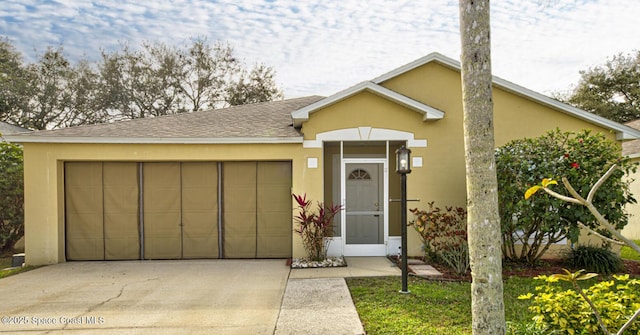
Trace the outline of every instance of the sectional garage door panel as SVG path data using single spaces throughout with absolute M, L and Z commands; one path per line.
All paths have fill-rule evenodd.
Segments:
M 256 162 L 225 162 L 223 172 L 224 210 L 224 223 L 223 227 L 224 233 L 224 254 L 226 258 L 256 258 Z
M 65 164 L 66 238 L 66 257 L 70 260 L 104 260 L 104 253 L 103 211 L 102 172 L 102 163 L 84 162 L 74 162 Z
M 257 253 L 256 257 L 261 258 L 274 258 L 291 257 L 292 241 L 291 215 L 292 211 L 291 204 L 291 164 L 288 162 L 259 162 L 257 172 Z
M 181 212 L 181 190 L 180 163 L 144 163 L 143 172 L 144 230 L 144 253 L 145 259 L 179 259 L 182 255 L 181 249 L 182 245 Z
M 291 203 L 291 162 L 256 162 L 65 162 L 65 247 L 67 260 L 188 259 L 216 258 L 290 258 L 292 252 Z
M 182 214 L 183 258 L 218 258 L 218 179 L 217 162 L 191 162 L 182 164 Z
M 103 167 L 104 214 L 105 260 L 131 260 L 140 258 L 139 203 L 138 178 L 138 163 L 104 162 Z

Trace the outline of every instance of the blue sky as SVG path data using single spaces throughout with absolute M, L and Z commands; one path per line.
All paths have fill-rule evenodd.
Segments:
M 315 94 L 330 95 L 364 80 L 368 80 L 434 51 L 459 60 L 460 48 L 458 2 L 443 0 L 414 1 L 378 0 L 286 0 L 155 0 L 151 1 L 125 0 L 95 1 L 81 0 L 5 0 L 0 7 L 0 36 L 7 36 L 27 60 L 32 60 L 48 46 L 63 46 L 68 57 L 75 60 L 83 55 L 97 61 L 101 49 L 117 50 L 123 42 L 136 47 L 143 41 L 161 41 L 169 44 L 186 45 L 191 37 L 205 37 L 210 41 L 228 41 L 235 49 L 237 55 L 249 64 L 261 62 L 274 67 L 277 73 L 276 79 L 288 98 Z M 494 75 L 545 94 L 566 90 L 577 83 L 580 71 L 605 62 L 607 58 L 621 52 L 627 53 L 640 48 L 637 19 L 640 15 L 640 1 L 624 0 L 496 0 L 491 2 L 492 39 L 492 65 Z

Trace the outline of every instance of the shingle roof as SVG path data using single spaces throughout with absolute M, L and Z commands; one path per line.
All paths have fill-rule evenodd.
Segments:
M 640 156 L 640 140 L 633 140 L 631 141 L 627 141 L 622 143 L 622 154 L 625 156 Z M 630 121 L 624 124 L 635 129 L 640 129 L 640 119 Z
M 0 121 L 0 135 L 4 135 L 23 132 L 28 132 L 29 130 L 24 128 Z
M 195 112 L 101 124 L 72 127 L 61 129 L 32 132 L 28 134 L 17 134 L 9 137 L 15 142 L 47 142 L 70 143 L 251 143 L 274 142 L 302 142 L 302 136 L 292 125 L 291 112 L 324 98 L 319 96 L 305 97 Z

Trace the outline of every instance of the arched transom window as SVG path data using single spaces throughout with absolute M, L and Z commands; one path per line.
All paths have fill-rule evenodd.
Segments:
M 359 169 L 355 169 L 349 174 L 348 179 L 351 180 L 371 180 L 371 176 L 370 175 L 366 170 L 357 168 Z

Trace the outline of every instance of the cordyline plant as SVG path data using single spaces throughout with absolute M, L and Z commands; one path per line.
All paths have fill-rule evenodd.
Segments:
M 441 261 L 450 267 L 459 274 L 466 273 L 469 268 L 469 260 L 466 225 L 467 217 L 467 212 L 464 208 L 448 206 L 443 210 L 438 207 L 434 207 L 434 202 L 428 202 L 429 210 L 409 209 L 415 215 L 415 219 L 407 225 L 412 226 L 420 236 L 426 256 L 436 261 Z
M 578 221 L 578 224 L 583 228 L 610 243 L 626 244 L 640 254 L 640 246 L 636 245 L 633 241 L 623 236 L 618 230 L 616 226 L 610 223 L 594 204 L 594 198 L 597 192 L 606 181 L 610 177 L 615 173 L 620 171 L 620 167 L 614 163 L 607 171 L 590 189 L 586 198 L 579 194 L 566 177 L 562 178 L 563 185 L 568 192 L 570 196 L 566 196 L 552 190 L 548 187 L 559 184 L 555 180 L 547 178 L 543 179 L 541 183 L 530 188 L 525 193 L 525 198 L 529 198 L 534 195 L 537 191 L 542 190 L 556 199 L 585 208 L 592 214 L 600 225 L 599 228 L 603 228 L 615 237 L 614 239 L 604 236 L 594 229 Z M 576 280 L 580 280 L 581 272 L 574 274 L 568 273 L 565 275 L 553 275 L 558 279 L 572 282 L 575 289 L 588 304 L 596 318 L 597 322 L 604 334 L 611 334 L 602 318 L 597 308 L 576 284 Z M 640 310 L 637 303 L 633 306 L 637 309 L 634 314 L 629 313 L 625 315 L 628 319 L 616 334 L 620 335 L 628 328 L 629 328 L 640 315 Z M 590 273 L 583 276 L 592 276 Z
M 313 201 L 306 199 L 306 194 L 300 196 L 293 193 L 293 197 L 298 205 L 298 214 L 294 218 L 299 225 L 294 231 L 301 237 L 305 250 L 310 260 L 315 261 L 321 261 L 325 259 L 330 241 L 329 237 L 331 236 L 333 230 L 332 223 L 333 219 L 342 209 L 342 205 L 333 205 L 325 206 L 321 203 L 318 203 L 317 213 L 312 212 L 310 208 Z

